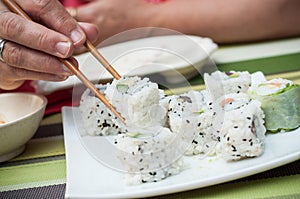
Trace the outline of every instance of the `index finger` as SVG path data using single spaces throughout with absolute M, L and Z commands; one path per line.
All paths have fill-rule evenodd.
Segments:
M 63 58 L 71 56 L 73 52 L 74 48 L 69 38 L 62 34 L 54 31 L 43 26 L 37 23 L 27 20 L 20 16 L 14 14 L 10 12 L 6 12 L 1 15 L 0 20 L 0 37 L 14 42 L 28 47 L 34 49 L 38 50 Z
M 80 46 L 84 44 L 86 37 L 84 32 L 78 24 L 76 20 L 70 16 L 70 15 L 65 9 L 58 1 L 48 0 L 15 0 L 25 12 L 35 21 L 51 29 L 61 33 L 65 35 L 70 38 L 73 42 L 75 46 Z

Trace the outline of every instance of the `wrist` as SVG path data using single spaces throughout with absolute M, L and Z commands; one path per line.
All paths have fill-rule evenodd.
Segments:
M 142 5 L 139 8 L 137 12 L 138 12 L 138 14 L 136 13 L 133 14 L 134 20 L 132 20 L 133 24 L 133 28 L 150 27 L 160 27 L 162 13 L 161 15 L 160 9 L 161 10 L 160 6 L 161 7 L 160 3 L 152 3 L 144 1 L 142 1 Z

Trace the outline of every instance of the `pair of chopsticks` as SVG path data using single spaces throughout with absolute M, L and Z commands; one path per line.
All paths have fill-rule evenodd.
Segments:
M 84 85 L 92 91 L 95 95 L 118 119 L 125 124 L 125 120 L 124 119 L 115 109 L 109 102 L 98 90 L 93 83 L 88 80 L 87 78 L 77 67 L 73 65 L 73 63 L 66 59 L 60 59 L 61 62 L 74 74 L 78 77 Z M 117 72 L 108 62 L 98 51 L 88 39 L 87 39 L 84 45 L 88 50 L 105 68 L 114 78 L 119 79 L 121 77 Z M 3 1 L 10 10 L 15 13 L 27 19 L 28 20 L 32 21 L 31 19 L 14 0 L 3 0 Z

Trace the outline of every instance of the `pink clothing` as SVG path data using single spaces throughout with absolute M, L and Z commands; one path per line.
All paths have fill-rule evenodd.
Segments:
M 87 0 L 61 0 L 61 2 L 64 6 L 65 7 L 77 7 L 84 4 L 88 2 Z
M 88 0 L 61 0 L 61 3 L 66 7 L 77 7 L 84 4 L 88 2 Z M 160 3 L 168 0 L 145 0 L 146 2 L 153 3 Z

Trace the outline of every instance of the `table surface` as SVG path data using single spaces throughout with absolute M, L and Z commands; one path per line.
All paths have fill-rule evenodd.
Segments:
M 66 183 L 66 165 L 62 122 L 60 113 L 45 117 L 33 138 L 27 143 L 25 152 L 11 161 L 0 163 L 0 198 L 64 198 Z M 157 198 L 300 198 L 300 160 L 299 160 L 283 166 L 261 173 L 233 181 L 208 187 L 185 192 L 156 197 Z M 276 54 L 273 55 L 268 52 L 266 56 L 248 57 L 243 60 L 234 59 L 231 63 L 228 59 L 222 62 L 222 55 L 216 58 L 216 62 L 219 70 L 248 70 L 249 72 L 262 71 L 266 74 L 268 79 L 278 78 L 276 77 L 286 78 L 300 84 L 300 51 L 296 52 L 286 44 L 284 47 L 288 53 L 278 54 L 276 50 Z M 190 81 L 193 89 L 198 90 L 204 88 L 202 77 L 196 77 Z M 241 46 L 220 47 L 220 52 L 224 54 L 232 52 L 241 47 Z M 178 86 L 177 93 L 185 92 L 186 88 Z M 224 53 L 221 51 L 229 49 L 229 51 Z M 274 41 L 278 43 L 283 41 Z

